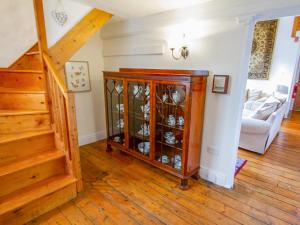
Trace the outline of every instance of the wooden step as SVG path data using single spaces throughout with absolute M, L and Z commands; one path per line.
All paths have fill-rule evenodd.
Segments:
M 47 131 L 33 132 L 27 132 L 20 134 L 0 135 L 0 165 L 6 164 L 20 158 L 24 158 L 41 152 L 53 150 L 55 148 L 54 143 L 54 133 L 51 129 Z
M 3 196 L 38 182 L 48 178 L 56 175 L 65 174 L 65 154 L 61 151 L 55 150 L 46 152 L 42 152 L 34 156 L 22 159 L 19 159 L 15 161 L 0 167 L 0 178 L 1 182 L 0 189 L 0 196 Z
M 2 134 L 17 133 L 31 131 L 36 131 L 47 130 L 51 129 L 51 120 L 50 116 L 49 111 L 45 110 L 0 110 L 0 133 Z
M 7 91 L 45 91 L 46 89 L 45 75 L 41 71 L 27 70 L 0 70 L 0 92 Z
M 20 93 L 22 94 L 16 93 L 3 93 L 5 94 L 0 94 L 0 109 L 7 110 L 48 110 L 48 104 L 46 100 L 46 95 L 44 94 L 26 94 Z
M 76 189 L 75 179 L 70 176 L 64 175 L 59 175 L 40 182 L 23 189 L 0 198 L 0 225 L 20 225 L 25 223 L 67 202 L 76 197 L 77 194 Z

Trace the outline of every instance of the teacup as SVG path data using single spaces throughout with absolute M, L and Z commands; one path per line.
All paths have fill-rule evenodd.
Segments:
M 168 156 L 166 155 L 162 155 L 159 160 L 160 161 L 165 164 L 169 163 L 170 161 Z
M 171 137 L 166 138 L 166 143 L 169 144 L 175 144 L 176 143 L 176 139 L 175 136 L 171 136 Z
M 167 124 L 170 126 L 175 126 L 176 122 L 176 120 L 174 116 L 175 115 L 169 115 L 167 120 Z
M 145 154 L 149 154 L 150 150 L 150 142 L 142 142 L 138 144 L 138 148 L 141 153 Z
M 172 100 L 175 101 L 173 102 L 177 104 L 178 103 L 181 101 L 181 97 L 180 93 L 176 90 L 176 91 L 172 93 Z
M 174 136 L 174 133 L 172 132 L 165 132 L 164 136 L 166 139 L 170 137 Z
M 149 136 L 150 134 L 150 126 L 148 124 L 144 123 L 145 124 L 141 125 L 141 128 L 138 132 L 138 134 L 145 136 Z
M 179 116 L 178 121 L 177 119 L 177 123 L 179 126 L 183 126 L 184 124 L 184 117 L 183 116 Z
M 150 102 L 148 101 L 146 105 L 141 106 L 141 111 L 144 113 L 149 113 L 150 111 Z

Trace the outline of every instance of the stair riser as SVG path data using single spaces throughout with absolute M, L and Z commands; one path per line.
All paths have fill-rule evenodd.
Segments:
M 46 99 L 46 95 L 44 94 L 13 94 L 9 93 L 11 94 L 0 94 L 0 109 L 9 110 L 48 110 L 48 105 Z
M 10 90 L 15 91 L 44 91 L 46 90 L 45 79 L 45 75 L 41 73 L 8 73 L 0 72 L 0 78 L 1 76 L 0 83 L 0 91 Z
M 0 116 L 0 133 L 5 134 L 17 133 L 31 131 L 35 131 L 48 130 L 51 128 L 50 115 L 45 113 L 45 114 L 22 115 L 4 116 Z
M 75 198 L 77 194 L 76 189 L 75 183 L 68 186 L 48 195 L 34 201 L 24 206 L 20 207 L 13 211 L 0 215 L 0 225 L 7 225 L 8 220 L 10 225 L 21 225 L 32 220 L 33 219 L 51 210 L 56 208 L 61 205 Z
M 21 59 L 13 65 L 10 69 L 27 70 L 42 70 L 42 66 L 41 61 L 40 54 L 37 54 L 33 55 L 26 55 L 21 58 L 23 59 Z
M 65 173 L 65 159 L 66 158 L 62 157 L 57 159 L 56 159 L 28 168 L 20 170 L 11 174 L 8 174 L 0 177 L 1 182 L 0 191 L 0 197 L 28 186 L 48 178 L 52 176 L 63 174 Z
M 49 134 L 40 135 L 28 138 L 0 144 L 0 165 L 6 164 L 21 158 L 27 157 L 32 155 L 41 152 L 52 150 L 54 149 L 54 134 L 52 133 L 47 133 Z

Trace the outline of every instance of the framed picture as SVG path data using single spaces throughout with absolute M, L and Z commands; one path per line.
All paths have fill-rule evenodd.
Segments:
M 91 89 L 89 71 L 89 66 L 87 61 L 70 61 L 65 64 L 65 70 L 66 80 L 67 86 L 70 91 L 79 92 L 90 91 Z
M 214 75 L 213 82 L 212 92 L 214 93 L 227 94 L 228 92 L 229 75 Z

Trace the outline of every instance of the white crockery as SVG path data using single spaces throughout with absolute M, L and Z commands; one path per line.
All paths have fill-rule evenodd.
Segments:
M 143 89 L 143 87 L 142 86 L 134 85 L 134 88 L 133 93 L 136 98 L 138 98 L 140 95 Z
M 166 102 L 168 99 L 168 94 L 165 93 L 162 97 L 163 102 Z
M 138 144 L 138 148 L 141 153 L 145 154 L 149 154 L 150 150 L 150 142 L 142 142 Z
M 169 115 L 167 120 L 167 124 L 170 126 L 175 126 L 176 122 L 176 120 L 174 116 L 175 115 Z
M 144 123 L 145 124 L 141 125 L 141 128 L 138 132 L 138 134 L 145 136 L 149 136 L 150 134 L 150 126 L 148 124 Z
M 123 113 L 124 111 L 124 104 L 117 104 L 116 106 L 117 110 Z
M 179 116 L 177 123 L 179 126 L 183 126 L 184 124 L 184 117 L 183 116 Z
M 172 93 L 172 99 L 174 102 L 175 103 L 179 103 L 181 101 L 181 97 L 180 93 L 176 90 L 176 91 Z
M 118 128 L 122 128 L 120 129 L 124 128 L 124 121 L 125 120 L 121 119 L 119 121 L 118 119 L 116 126 Z

